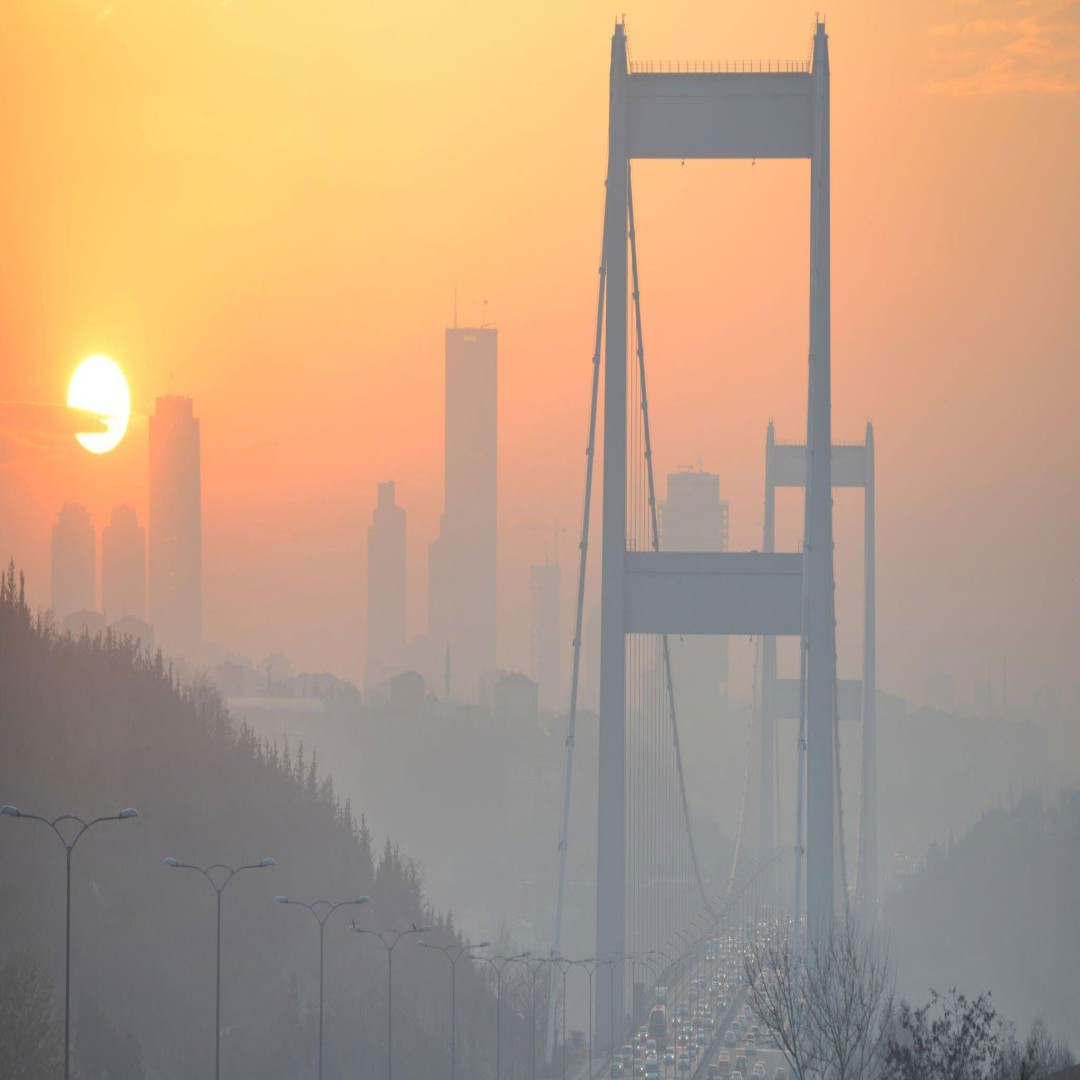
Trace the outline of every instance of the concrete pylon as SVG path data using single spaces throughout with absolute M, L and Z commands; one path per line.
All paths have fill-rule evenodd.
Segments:
M 876 625 L 875 582 L 876 566 L 875 533 L 875 460 L 873 426 L 868 421 L 866 431 L 866 468 L 864 510 L 864 611 L 862 705 L 863 733 L 860 796 L 860 816 L 857 895 L 859 915 L 865 923 L 872 923 L 877 917 L 878 846 L 876 691 Z
M 765 860 L 772 855 L 777 846 L 777 824 L 775 820 L 775 759 L 776 725 L 775 692 L 777 669 L 776 637 L 772 635 L 763 635 L 758 637 L 757 652 L 759 692 L 758 709 L 758 729 L 761 741 L 759 789 L 759 820 L 758 859 Z M 763 552 L 775 552 L 775 499 L 776 479 L 774 469 L 775 431 L 771 420 L 767 430 L 765 465 L 765 502 L 763 524 Z
M 824 23 L 817 23 L 813 49 L 812 78 L 810 317 L 807 464 L 804 541 L 806 587 L 805 636 L 807 651 L 807 826 L 806 843 L 808 936 L 811 944 L 831 932 L 834 909 L 834 805 L 833 728 L 835 721 L 836 668 L 831 462 L 831 298 L 829 56 Z
M 612 960 L 625 949 L 625 682 L 626 648 L 623 607 L 626 546 L 627 428 L 627 352 L 628 230 L 627 65 L 626 40 L 623 24 L 617 24 L 611 45 L 609 143 L 604 249 L 607 278 L 604 374 L 604 432 L 599 749 L 598 801 L 596 957 Z M 614 1017 L 615 1029 L 621 1031 L 625 1015 L 623 979 L 599 980 L 597 986 L 597 1029 Z

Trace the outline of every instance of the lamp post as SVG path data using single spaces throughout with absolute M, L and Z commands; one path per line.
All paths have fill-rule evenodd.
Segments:
M 66 856 L 65 1002 L 64 1007 L 64 1076 L 66 1080 L 70 1077 L 70 954 L 71 932 L 71 874 L 73 850 L 84 833 L 92 827 L 102 822 L 126 820 L 139 817 L 138 811 L 131 807 L 121 810 L 118 814 L 99 817 L 87 822 L 75 815 L 62 815 L 51 820 L 39 815 L 25 813 L 15 806 L 5 805 L 0 808 L 0 814 L 7 816 L 42 822 L 52 830 L 65 848 Z M 67 840 L 59 827 L 63 822 L 75 822 L 78 828 L 71 840 Z
M 557 957 L 546 957 L 535 960 L 532 964 L 528 965 L 530 970 L 530 988 L 532 1023 L 532 1032 L 531 1047 L 532 1057 L 531 1080 L 536 1080 L 537 1074 L 536 1019 L 536 977 L 545 965 L 557 963 Z
M 471 950 L 486 947 L 491 943 L 486 941 L 471 945 L 459 946 L 441 946 L 422 939 L 417 942 L 418 946 L 434 950 L 443 954 L 450 963 L 451 973 L 451 1080 L 456 1080 L 456 964 L 463 955 L 468 955 Z
M 204 867 L 193 864 L 185 864 L 172 857 L 168 857 L 163 860 L 164 867 L 196 871 L 204 876 L 216 893 L 216 910 L 217 920 L 215 1020 L 215 1080 L 220 1077 L 221 989 L 221 925 L 222 895 L 231 880 L 239 873 L 245 870 L 276 867 L 276 860 L 269 857 L 262 859 L 259 863 L 246 864 L 233 868 L 223 864 L 214 864 Z M 219 885 L 214 875 L 214 871 L 224 871 L 225 875 Z
M 593 1080 L 593 976 L 600 961 L 593 957 L 583 959 L 570 962 L 571 966 L 580 966 L 586 971 L 588 979 L 588 1021 L 587 1050 L 589 1062 L 589 1080 Z M 564 1016 L 565 1014 L 565 1002 L 564 1004 Z
M 488 964 L 495 971 L 496 979 L 496 1080 L 501 1080 L 501 977 L 503 969 L 510 963 L 526 960 L 532 957 L 531 950 L 510 956 L 482 957 L 471 957 L 471 959 Z
M 616 1050 L 614 1003 L 614 975 L 615 965 L 623 966 L 628 960 L 631 964 L 632 986 L 635 976 L 634 971 L 638 954 L 631 954 L 620 951 L 616 951 L 608 962 L 610 964 L 609 973 L 610 990 L 611 994 L 609 998 L 612 1052 Z M 624 1018 L 620 1017 L 619 1022 L 621 1026 Z
M 273 899 L 276 904 L 299 906 L 309 910 L 318 922 L 319 930 L 319 1014 L 318 1037 L 318 1068 L 317 1077 L 321 1080 L 323 1073 L 323 1010 L 324 988 L 324 931 L 327 920 L 337 909 L 344 906 L 366 904 L 369 899 L 366 895 L 333 903 L 325 900 L 318 900 L 311 902 L 290 899 L 280 894 Z
M 388 1053 L 387 1072 L 388 1080 L 392 1080 L 392 973 L 393 951 L 397 944 L 402 938 L 431 931 L 431 927 L 426 925 L 419 927 L 414 926 L 407 931 L 398 931 L 391 929 L 377 931 L 357 927 L 354 922 L 349 928 L 353 933 L 370 935 L 378 939 L 387 951 L 387 1002 L 388 1008 L 387 1031 L 387 1049 Z

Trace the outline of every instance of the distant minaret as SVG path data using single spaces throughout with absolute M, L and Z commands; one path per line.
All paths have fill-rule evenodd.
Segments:
M 449 646 L 447 646 L 445 656 L 444 685 L 444 700 L 448 705 L 450 701 L 451 676 L 450 663 L 450 655 Z

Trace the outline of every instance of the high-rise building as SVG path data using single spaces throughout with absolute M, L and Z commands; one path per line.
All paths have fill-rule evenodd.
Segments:
M 201 507 L 200 484 L 200 430 L 191 398 L 171 395 L 158 398 L 149 428 L 150 467 L 149 514 L 149 611 L 158 644 L 166 654 L 196 657 L 201 644 Z
M 667 479 L 667 500 L 662 509 L 661 534 L 663 551 L 721 552 L 728 550 L 729 510 L 727 502 L 720 499 L 719 474 L 687 469 L 669 475 Z M 689 718 L 707 720 L 718 717 L 722 685 L 728 682 L 728 642 L 726 637 L 686 636 L 671 639 L 670 645 L 671 660 L 680 711 Z
M 96 607 L 96 536 L 91 517 L 85 507 L 78 503 L 69 501 L 64 504 L 52 529 L 51 560 L 51 586 L 52 610 L 57 619 L 64 620 L 73 613 L 94 611 Z
M 396 504 L 394 481 L 377 484 L 377 501 L 368 535 L 367 583 L 368 587 L 367 616 L 367 656 L 364 681 L 368 687 L 385 680 L 401 669 L 405 662 L 406 638 L 406 511 Z
M 102 605 L 105 616 L 111 622 L 127 617 L 146 620 L 146 530 L 138 524 L 136 512 L 133 507 L 125 504 L 114 509 L 109 524 L 102 529 Z
M 440 656 L 445 646 L 449 649 L 456 691 L 463 697 L 476 695 L 480 675 L 496 666 L 497 556 L 497 331 L 492 328 L 452 328 L 445 332 L 445 505 L 438 536 L 429 551 L 429 637 Z
M 558 562 L 533 565 L 530 570 L 531 643 L 532 679 L 539 687 L 539 706 L 546 711 L 560 710 L 562 703 L 561 669 L 560 596 L 561 570 Z

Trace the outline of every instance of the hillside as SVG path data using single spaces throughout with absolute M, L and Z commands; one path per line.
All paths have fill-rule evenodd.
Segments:
M 232 723 L 216 693 L 205 687 L 180 688 L 161 660 L 113 638 L 75 640 L 57 634 L 25 608 L 13 569 L 8 571 L 0 597 L 0 801 L 50 817 L 72 812 L 89 818 L 137 806 L 138 820 L 98 825 L 81 840 L 73 855 L 72 988 L 76 1063 L 97 1057 L 118 1062 L 110 1077 L 190 1078 L 209 1074 L 213 1051 L 215 896 L 200 875 L 162 867 L 165 855 L 193 863 L 250 863 L 273 855 L 277 868 L 244 872 L 226 889 L 223 906 L 223 1076 L 267 1080 L 312 1073 L 319 933 L 307 911 L 273 904 L 276 893 L 309 900 L 371 895 L 356 921 L 374 929 L 432 922 L 431 940 L 450 945 L 456 938 L 451 920 L 431 910 L 418 869 L 388 840 L 377 854 L 362 819 L 335 797 L 332 782 L 299 747 L 282 751 Z M 64 851 L 45 825 L 6 817 L 0 820 L 0 955 L 28 950 L 45 964 L 63 1001 Z M 337 911 L 326 928 L 326 1075 L 374 1075 L 385 1067 L 385 952 L 374 938 L 347 933 L 351 910 Z M 449 1013 L 446 963 L 407 938 L 394 954 L 395 1076 L 418 1080 L 446 1072 Z M 459 1062 L 465 1074 L 483 1078 L 493 1071 L 493 1001 L 481 974 L 458 965 Z
M 889 908 L 892 944 L 901 990 L 914 1000 L 925 1000 L 929 987 L 946 990 L 954 985 L 971 994 L 991 990 L 996 1008 L 1024 1030 L 1041 1014 L 1052 1033 L 1077 1044 L 1080 1030 L 1080 789 L 1072 788 L 1048 803 L 1035 794 L 1023 797 L 1016 805 L 984 814 L 968 832 L 945 848 L 933 845 L 924 864 L 898 890 Z

